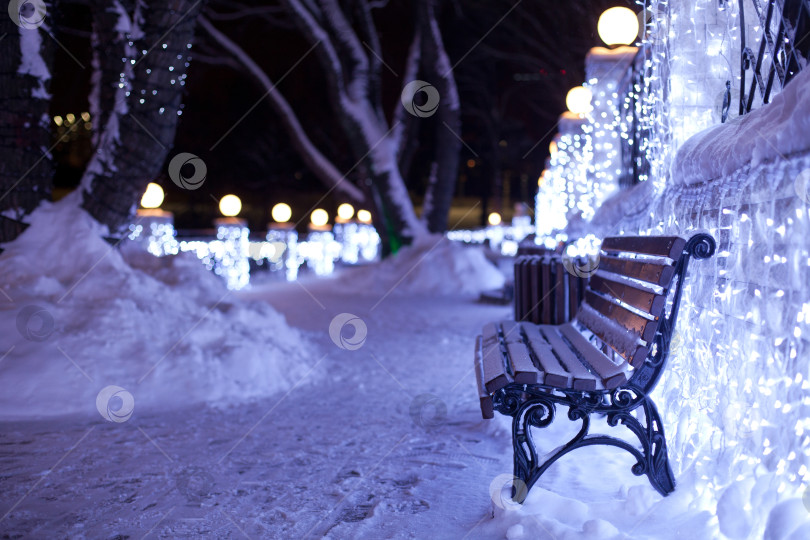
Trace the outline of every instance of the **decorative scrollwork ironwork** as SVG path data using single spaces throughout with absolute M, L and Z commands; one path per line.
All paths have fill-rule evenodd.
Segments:
M 716 248 L 716 243 L 713 237 L 708 234 L 703 233 L 699 233 L 690 238 L 684 250 L 696 259 L 707 259 L 714 255 Z
M 526 411 L 526 423 L 529 425 L 540 428 L 544 428 L 551 424 L 555 416 L 554 403 L 541 400 L 536 400 L 530 409 Z

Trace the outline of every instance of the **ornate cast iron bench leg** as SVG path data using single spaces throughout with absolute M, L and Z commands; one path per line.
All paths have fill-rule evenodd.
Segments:
M 664 496 L 674 490 L 674 476 L 668 462 L 666 445 L 661 419 L 651 398 L 644 398 L 623 404 L 620 392 L 611 396 L 612 405 L 602 403 L 602 397 L 597 395 L 574 398 L 565 398 L 549 393 L 545 396 L 534 393 L 526 400 L 526 392 L 522 388 L 512 386 L 503 389 L 496 406 L 501 413 L 513 416 L 513 434 L 514 476 L 523 482 L 525 487 L 512 486 L 512 497 L 515 502 L 522 503 L 532 487 L 552 464 L 568 453 L 578 448 L 593 445 L 609 445 L 624 449 L 637 459 L 631 470 L 636 475 L 646 475 L 654 488 Z M 569 407 L 568 418 L 573 421 L 581 420 L 582 425 L 576 435 L 565 444 L 553 450 L 541 464 L 529 427 L 544 428 L 553 423 L 556 413 L 556 404 Z M 607 424 L 615 428 L 620 422 L 637 436 L 641 445 L 641 450 L 623 440 L 605 435 L 589 435 L 590 413 L 607 413 Z M 645 424 L 640 423 L 632 413 L 637 408 L 644 412 Z

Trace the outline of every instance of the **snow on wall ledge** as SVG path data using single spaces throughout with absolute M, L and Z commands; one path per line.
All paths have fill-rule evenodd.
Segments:
M 775 96 L 770 104 L 741 117 L 705 130 L 689 138 L 679 149 L 673 164 L 672 177 L 675 182 L 689 185 L 724 178 L 746 165 L 755 167 L 763 163 L 784 159 L 792 154 L 810 149 L 810 68 L 799 73 L 781 92 Z
M 766 124 L 757 113 L 770 114 L 784 126 L 803 126 L 808 116 L 788 121 L 789 102 L 810 105 L 807 95 L 801 99 L 785 100 L 752 113 L 752 123 L 718 128 L 698 137 L 705 141 L 678 155 L 680 160 L 697 160 L 675 165 L 685 175 L 665 188 L 645 210 L 625 219 L 619 226 L 621 234 L 677 234 L 685 236 L 707 230 L 719 242 L 715 258 L 690 264 L 673 347 L 666 373 L 654 394 L 664 419 L 673 467 L 681 487 L 696 492 L 695 504 L 716 513 L 718 530 L 727 538 L 805 538 L 810 524 L 810 341 L 810 198 L 804 186 L 810 166 L 810 153 L 795 153 L 785 160 L 761 147 L 762 139 L 734 141 L 730 138 Z M 727 175 L 726 170 L 744 156 L 730 151 L 738 145 L 756 152 L 750 162 Z M 712 144 L 722 145 L 715 158 L 725 154 L 727 160 L 713 164 L 708 161 Z M 796 149 L 788 138 L 779 138 L 782 150 Z M 787 87 L 795 96 L 806 76 Z M 728 141 L 718 134 L 728 129 Z
M 96 415 L 96 394 L 109 384 L 122 387 L 134 396 L 136 410 L 186 406 L 203 401 L 221 403 L 259 397 L 287 389 L 302 377 L 319 354 L 268 305 L 245 303 L 228 290 L 192 256 L 164 257 L 123 255 L 101 240 L 97 224 L 77 207 L 73 195 L 55 204 L 44 203 L 30 218 L 30 227 L 0 255 L 0 328 L 0 419 L 43 417 L 74 413 Z M 32 316 L 31 305 L 45 311 Z

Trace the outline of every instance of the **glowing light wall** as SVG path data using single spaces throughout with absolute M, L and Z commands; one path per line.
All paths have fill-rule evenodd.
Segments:
M 741 525 L 745 533 L 739 538 L 761 537 L 767 511 L 779 501 L 801 496 L 810 481 L 810 294 L 810 244 L 810 198 L 797 196 L 796 179 L 810 167 L 810 153 L 794 158 L 739 171 L 719 181 L 693 186 L 671 183 L 644 215 L 622 227 L 620 233 L 689 235 L 699 230 L 709 232 L 719 241 L 716 257 L 691 264 L 678 320 L 677 333 L 664 379 L 657 389 L 676 475 L 693 476 L 708 509 L 727 508 L 719 514 L 721 532 Z

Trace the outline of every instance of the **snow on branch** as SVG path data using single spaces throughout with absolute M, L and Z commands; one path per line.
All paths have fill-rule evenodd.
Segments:
M 355 201 L 361 201 L 365 199 L 361 190 L 348 181 L 338 170 L 331 161 L 318 150 L 307 135 L 296 114 L 287 101 L 267 75 L 241 47 L 214 27 L 212 23 L 204 17 L 201 17 L 199 23 L 215 40 L 236 58 L 265 89 L 270 100 L 271 105 L 279 116 L 293 144 L 312 171 L 328 186 L 341 192 Z

